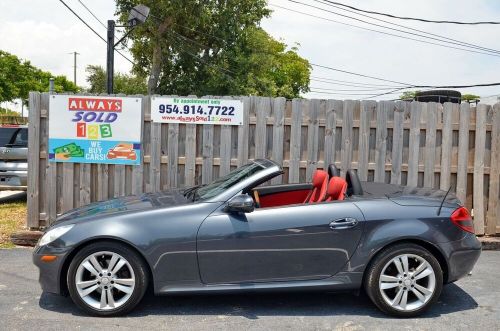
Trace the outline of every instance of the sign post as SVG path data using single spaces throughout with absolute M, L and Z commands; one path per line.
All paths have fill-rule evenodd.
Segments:
M 50 162 L 101 163 L 108 164 L 139 165 L 141 161 L 141 132 L 142 114 L 141 109 L 142 99 L 130 97 L 108 97 L 51 95 L 50 100 L 48 157 Z

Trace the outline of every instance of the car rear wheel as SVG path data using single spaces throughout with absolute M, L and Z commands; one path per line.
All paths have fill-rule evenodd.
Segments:
M 365 285 L 366 292 L 377 307 L 384 312 L 398 317 L 410 317 L 419 315 L 431 306 L 439 297 L 443 284 L 443 274 L 439 263 L 435 257 L 423 247 L 411 243 L 395 245 L 384 250 L 378 255 L 368 269 Z
M 147 270 L 142 258 L 126 246 L 112 242 L 98 242 L 85 247 L 74 257 L 69 267 L 67 279 L 70 296 L 77 306 L 89 314 L 100 316 L 113 316 L 125 314 L 135 307 L 143 297 L 147 287 Z

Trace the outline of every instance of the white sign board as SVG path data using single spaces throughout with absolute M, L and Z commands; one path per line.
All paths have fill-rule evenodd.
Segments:
M 239 100 L 211 99 L 177 98 L 152 97 L 151 104 L 151 121 L 163 123 L 205 124 L 228 125 L 243 125 L 243 102 Z
M 49 128 L 49 162 L 103 163 L 110 164 L 139 165 L 141 158 L 141 129 L 142 119 L 141 106 L 142 98 L 115 97 L 52 95 L 50 99 Z

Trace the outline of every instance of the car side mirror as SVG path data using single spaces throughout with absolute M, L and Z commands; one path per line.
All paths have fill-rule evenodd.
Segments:
M 233 212 L 250 213 L 254 211 L 255 207 L 254 200 L 249 195 L 245 194 L 241 194 L 234 197 L 227 203 L 225 210 L 227 212 Z

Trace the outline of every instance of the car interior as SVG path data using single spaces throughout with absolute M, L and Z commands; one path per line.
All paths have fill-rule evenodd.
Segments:
M 327 171 L 319 169 L 313 172 L 312 183 L 288 184 L 258 187 L 253 188 L 250 193 L 254 199 L 256 208 L 266 208 L 283 206 L 288 205 L 340 201 L 353 196 L 363 195 L 363 190 L 359 179 L 356 172 L 352 170 L 347 170 L 345 179 L 341 177 L 339 169 L 333 164 L 328 166 Z

